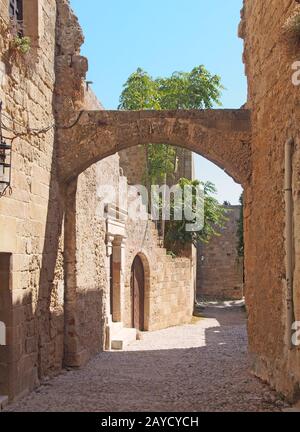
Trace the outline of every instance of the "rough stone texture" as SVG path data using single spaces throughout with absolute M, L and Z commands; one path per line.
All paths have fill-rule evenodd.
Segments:
M 283 26 L 299 5 L 293 0 L 271 0 L 267 3 L 259 0 L 245 0 L 240 29 L 240 35 L 245 41 L 244 59 L 247 73 L 249 94 L 247 108 L 252 110 L 252 174 L 250 182 L 245 192 L 245 256 L 246 284 L 245 289 L 249 320 L 248 324 L 250 349 L 253 354 L 256 374 L 290 397 L 299 395 L 300 371 L 300 348 L 288 349 L 286 335 L 290 333 L 286 326 L 286 292 L 285 247 L 284 233 L 285 227 L 284 181 L 284 149 L 286 140 L 292 136 L 295 141 L 293 160 L 294 232 L 295 262 L 294 285 L 295 319 L 300 321 L 299 226 L 300 191 L 299 178 L 299 122 L 300 118 L 299 101 L 299 87 L 295 87 L 292 82 L 292 63 L 299 59 L 299 44 L 293 37 L 284 35 Z
M 25 57 L 12 48 L 6 1 L 0 0 L 0 96 L 4 103 L 4 111 L 11 118 L 3 120 L 7 127 L 22 135 L 14 141 L 12 174 L 13 194 L 0 199 L 0 252 L 12 253 L 10 277 L 10 299 L 13 309 L 7 303 L 8 319 L 8 355 L 0 350 L 0 357 L 5 355 L 9 365 L 9 398 L 32 389 L 44 378 L 60 371 L 63 361 L 78 366 L 99 349 L 103 339 L 103 325 L 89 321 L 90 315 L 105 318 L 105 290 L 107 286 L 107 274 L 104 270 L 104 221 L 96 218 L 97 196 L 91 199 L 90 190 L 95 191 L 97 187 L 97 170 L 92 164 L 123 149 L 146 143 L 170 143 L 200 153 L 224 169 L 245 188 L 245 248 L 246 294 L 249 319 L 249 343 L 257 375 L 291 398 L 299 395 L 300 371 L 300 348 L 288 350 L 286 337 L 286 286 L 284 240 L 284 143 L 289 136 L 294 136 L 293 178 L 295 254 L 294 290 L 295 318 L 300 321 L 299 196 L 299 115 L 298 88 L 292 85 L 292 63 L 298 59 L 299 44 L 283 32 L 283 25 L 294 12 L 295 0 L 270 0 L 267 5 L 260 0 L 246 0 L 239 34 L 245 38 L 245 60 L 249 89 L 247 109 L 227 110 L 164 112 L 107 112 L 91 106 L 90 98 L 86 99 L 84 79 L 88 61 L 79 55 L 83 37 L 77 19 L 72 13 L 67 0 L 44 0 L 34 16 L 37 32 L 31 52 Z M 59 127 L 40 134 L 29 134 L 26 127 L 39 128 L 55 123 Z M 139 362 L 144 374 L 148 363 Z M 82 273 L 83 263 L 91 273 Z M 170 285 L 174 302 L 175 284 Z M 62 125 L 74 125 L 71 129 L 61 129 Z M 172 262 L 174 273 L 181 268 Z M 164 358 L 158 357 L 160 364 L 167 364 Z M 59 165 L 60 184 L 57 175 L 57 161 Z M 161 298 L 168 299 L 168 293 L 164 292 Z M 77 178 L 88 167 L 88 172 Z M 180 286 L 181 294 L 187 288 Z M 113 162 L 113 172 L 118 166 Z M 183 267 L 181 277 L 186 275 Z
M 87 111 L 77 115 L 77 123 L 75 127 L 65 132 L 59 140 L 59 152 L 58 159 L 61 181 L 67 181 L 75 177 L 92 164 L 114 153 L 140 144 L 163 143 L 182 147 L 200 154 L 223 168 L 239 183 L 245 184 L 251 174 L 251 156 L 250 152 L 251 132 L 250 112 L 246 110 L 239 110 L 151 111 Z M 70 143 L 74 143 L 71 152 Z
M 103 213 L 103 199 L 101 186 L 109 184 L 118 189 L 121 177 L 124 184 L 127 180 L 119 175 L 119 155 L 114 155 L 90 167 L 71 182 L 62 186 L 58 184 L 56 172 L 56 145 L 66 132 L 65 126 L 72 125 L 74 115 L 79 109 L 92 110 L 103 109 L 91 91 L 87 89 L 84 79 L 87 68 L 87 60 L 80 56 L 80 47 L 83 41 L 83 36 L 77 19 L 71 11 L 67 0 L 48 1 L 42 2 L 26 2 L 24 12 L 27 18 L 32 14 L 30 35 L 36 32 L 30 53 L 25 56 L 11 48 L 12 37 L 8 25 L 8 6 L 6 1 L 1 1 L 0 40 L 0 96 L 4 103 L 4 113 L 12 119 L 4 119 L 5 126 L 23 135 L 14 141 L 12 180 L 13 194 L 0 199 L 0 253 L 12 253 L 10 267 L 1 269 L 1 298 L 0 315 L 7 327 L 7 347 L 0 347 L 0 393 L 9 394 L 10 399 L 33 389 L 39 382 L 60 372 L 63 364 L 78 366 L 103 349 L 105 342 L 105 321 L 108 314 L 109 292 L 106 249 L 106 219 Z M 134 253 L 140 252 L 138 246 L 143 240 L 134 233 L 135 222 L 127 221 L 131 237 L 127 242 Z M 42 134 L 28 134 L 25 127 L 42 128 L 55 123 L 57 127 L 55 135 L 53 128 Z M 155 233 L 150 229 L 148 234 L 155 259 L 157 247 Z M 133 256 L 128 256 L 128 271 L 129 275 Z M 182 322 L 187 316 L 177 315 L 177 323 Z M 187 259 L 185 265 L 188 270 L 191 266 Z M 190 312 L 190 296 L 186 297 Z M 5 136 L 15 136 L 10 132 L 5 132 Z M 149 267 L 156 263 L 152 260 Z
M 144 265 L 145 277 L 145 318 L 144 322 L 145 330 L 155 330 L 175 325 L 183 324 L 190 321 L 193 312 L 194 300 L 194 289 L 193 285 L 191 260 L 188 258 L 173 258 L 167 255 L 166 250 L 159 246 L 159 238 L 154 223 L 148 220 L 139 222 L 131 221 L 127 224 L 127 230 L 128 240 L 126 246 L 126 267 L 129 271 L 136 255 L 140 256 Z M 128 327 L 132 326 L 131 320 L 132 300 L 130 281 L 130 272 L 127 271 L 125 282 L 125 305 L 124 322 Z
M 66 186 L 65 255 L 66 264 L 65 309 L 65 326 L 64 362 L 69 366 L 81 366 L 94 354 L 100 351 L 105 345 L 105 323 L 109 316 L 109 279 L 110 275 L 107 268 L 106 243 L 106 222 L 104 203 L 120 205 L 119 196 L 121 189 L 127 195 L 126 178 L 120 176 L 119 155 L 113 155 L 91 166 Z M 58 9 L 58 26 L 67 27 L 66 36 L 57 39 L 60 43 L 56 59 L 58 80 L 56 89 L 57 99 L 56 109 L 59 123 L 72 124 L 75 108 L 87 110 L 102 109 L 90 91 L 86 90 L 83 80 L 86 71 L 84 59 L 80 57 L 78 51 L 82 38 L 76 18 L 70 12 L 64 1 Z M 127 317 L 124 322 L 130 327 L 131 308 L 130 275 L 131 266 L 135 255 L 143 251 L 148 257 L 148 276 L 150 281 L 148 299 L 154 289 L 156 257 L 160 250 L 154 232 L 141 224 L 137 227 L 137 221 L 128 219 L 127 226 L 126 262 L 122 277 L 126 278 L 129 288 L 120 294 L 120 317 L 127 309 Z M 186 260 L 182 274 L 182 281 L 178 282 L 178 303 L 171 301 L 175 314 L 169 317 L 168 310 L 163 307 L 166 301 L 164 293 L 174 294 L 174 284 L 169 287 L 165 282 L 165 290 L 156 296 L 156 314 L 148 315 L 146 319 L 154 323 L 154 318 L 166 325 L 183 323 L 191 316 L 193 304 L 190 300 L 193 292 L 190 282 L 190 261 Z M 59 147 L 61 141 L 69 138 L 68 130 L 59 128 L 57 136 Z M 116 194 L 109 201 L 105 200 L 105 186 L 114 187 Z M 167 282 L 168 275 L 173 269 L 174 265 L 165 265 L 162 281 Z M 70 64 L 69 55 L 76 57 Z M 143 244 L 146 237 L 149 241 L 147 245 Z M 166 254 L 164 250 L 160 257 Z
M 269 387 L 250 374 L 250 363 L 247 353 L 247 339 L 244 313 L 238 308 L 231 307 L 224 309 L 206 309 L 206 317 L 195 324 L 176 327 L 145 334 L 142 341 L 138 341 L 127 348 L 125 352 L 107 352 L 99 355 L 81 370 L 67 372 L 47 383 L 28 397 L 5 409 L 9 411 L 46 411 L 125 412 L 154 411 L 165 412 L 246 411 L 283 411 L 288 407 L 275 392 L 270 391 Z
M 197 249 L 197 297 L 207 299 L 240 300 L 243 296 L 243 262 L 242 258 L 238 256 L 237 249 L 238 239 L 237 234 L 238 226 L 238 222 L 240 218 L 240 206 L 225 206 L 228 210 L 226 223 L 225 227 L 220 230 L 220 236 L 214 237 L 208 244 L 200 243 Z
M 2 72 L 0 90 L 0 97 L 4 104 L 4 111 L 11 119 L 3 119 L 5 125 L 14 131 L 25 135 L 13 142 L 12 195 L 0 199 L 0 251 L 13 253 L 11 265 L 11 300 L 14 307 L 10 314 L 7 331 L 7 336 L 9 349 L 6 357 L 9 363 L 8 377 L 9 385 L 8 394 L 12 396 L 33 388 L 42 374 L 51 373 L 61 368 L 61 358 L 63 326 L 61 307 L 54 294 L 63 277 L 59 248 L 61 220 L 60 198 L 57 183 L 54 178 L 55 173 L 54 158 L 54 129 L 39 135 L 26 134 L 26 127 L 35 128 L 45 127 L 54 123 L 53 104 L 55 73 L 53 60 L 55 52 L 56 3 L 50 0 L 44 0 L 38 16 L 40 23 L 44 24 L 40 29 L 38 44 L 34 45 L 30 53 L 26 57 L 12 48 L 12 38 L 8 23 L 8 1 L 0 0 L 0 62 Z M 4 132 L 4 136 L 15 136 L 10 132 Z M 0 358 L 5 347 L 0 347 Z
M 145 184 L 146 160 L 145 147 L 140 145 L 135 147 L 126 149 L 119 152 L 120 160 L 120 165 L 122 169 L 124 174 L 128 178 L 128 183 L 134 185 L 141 184 Z M 193 178 L 193 153 L 183 148 L 178 147 L 176 148 L 177 154 L 177 164 L 178 164 L 176 173 L 167 183 L 172 185 L 176 183 L 180 178 L 184 177 L 189 178 Z
M 130 185 L 137 185 L 146 183 L 144 181 L 146 162 L 145 151 L 144 146 L 136 146 L 119 152 L 120 160 L 120 166 L 122 169 L 124 174 L 127 178 Z

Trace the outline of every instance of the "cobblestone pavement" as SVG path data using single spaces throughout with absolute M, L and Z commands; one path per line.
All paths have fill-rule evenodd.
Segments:
M 249 360 L 247 354 L 247 340 L 244 310 L 240 307 L 207 307 L 204 312 L 205 319 L 194 319 L 192 324 L 149 333 L 142 333 L 142 340 L 134 342 L 123 352 L 109 352 L 101 353 L 84 368 L 76 371 L 67 371 L 43 385 L 36 391 L 7 409 L 10 411 L 170 411 L 279 411 L 288 407 L 281 398 L 249 373 Z

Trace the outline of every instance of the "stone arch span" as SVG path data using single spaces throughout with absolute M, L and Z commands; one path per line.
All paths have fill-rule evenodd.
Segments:
M 140 144 L 163 143 L 183 147 L 201 155 L 214 163 L 224 170 L 237 182 L 245 186 L 251 174 L 251 118 L 250 111 L 245 109 L 231 110 L 221 110 L 194 110 L 158 111 L 84 111 L 72 128 L 58 130 L 58 167 L 60 178 L 63 183 L 69 182 L 94 163 L 117 152 Z

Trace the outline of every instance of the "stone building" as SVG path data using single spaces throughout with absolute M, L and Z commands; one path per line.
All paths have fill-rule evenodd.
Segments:
M 227 220 L 225 226 L 219 230 L 220 236 L 213 237 L 209 243 L 200 243 L 197 249 L 197 298 L 200 300 L 241 300 L 243 296 L 243 260 L 238 254 L 238 238 L 237 234 L 240 217 L 241 205 L 233 206 L 225 206 L 228 211 L 226 215 Z
M 64 133 L 76 120 L 78 110 L 104 110 L 84 81 L 87 65 L 86 59 L 80 56 L 80 47 L 83 41 L 82 32 L 67 0 L 35 0 L 17 1 L 1 0 L 0 39 L 0 98 L 3 103 L 2 118 L 3 142 L 12 146 L 11 189 L 0 200 L 0 321 L 6 325 L 7 345 L 0 347 L 0 393 L 12 398 L 34 388 L 43 378 L 58 373 L 65 365 L 77 367 L 83 364 L 93 355 L 104 349 L 121 348 L 129 341 L 136 338 L 137 329 L 151 330 L 187 322 L 191 319 L 194 297 L 191 260 L 187 258 L 172 259 L 159 244 L 157 231 L 145 211 L 137 191 L 129 186 L 126 178 L 120 170 L 119 154 L 114 154 L 84 170 L 76 179 L 60 184 L 57 167 L 59 141 Z M 30 36 L 30 51 L 25 54 L 17 45 L 17 36 Z M 6 166 L 0 177 L 2 192 L 8 179 L 10 167 Z M 136 208 L 134 216 L 142 219 L 137 221 L 127 213 L 132 202 Z M 23 26 L 16 29 L 11 17 L 24 22 Z
M 228 110 L 117 112 L 103 111 L 86 87 L 87 60 L 80 55 L 82 32 L 67 0 L 0 0 L 0 97 L 3 102 L 2 118 L 4 141 L 12 144 L 11 193 L 0 199 L 0 320 L 6 324 L 7 346 L 0 346 L 0 392 L 15 397 L 31 389 L 45 377 L 59 372 L 63 365 L 79 366 L 114 340 L 119 347 L 124 339 L 113 336 L 125 325 L 142 326 L 141 316 L 146 316 L 144 327 L 154 328 L 186 321 L 191 311 L 193 294 L 190 259 L 171 260 L 157 244 L 152 223 L 132 224 L 120 199 L 104 202 L 101 185 L 108 183 L 127 189 L 127 182 L 120 173 L 118 152 L 143 144 L 167 143 L 196 152 L 217 164 L 243 186 L 245 195 L 244 223 L 245 229 L 245 292 L 248 314 L 249 351 L 253 357 L 253 372 L 291 399 L 300 395 L 300 349 L 292 340 L 292 323 L 300 320 L 299 199 L 299 87 L 292 78 L 299 55 L 299 36 L 293 17 L 300 15 L 298 0 L 245 0 L 239 34 L 244 40 L 244 59 L 248 81 L 248 101 L 242 109 Z M 18 41 L 8 14 L 24 21 L 23 33 L 31 37 L 31 51 L 25 55 L 27 41 Z M 138 292 L 141 280 L 144 284 L 144 301 L 130 308 L 129 285 L 132 292 Z M 1 160 L 10 165 L 9 148 L 2 141 Z M 9 181 L 6 165 L 2 181 Z

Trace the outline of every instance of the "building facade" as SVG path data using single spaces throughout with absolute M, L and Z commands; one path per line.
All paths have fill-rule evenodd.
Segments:
M 59 372 L 63 365 L 79 366 L 113 341 L 120 347 L 123 340 L 110 337 L 130 323 L 142 328 L 141 314 L 147 316 L 145 328 L 185 322 L 191 311 L 194 292 L 190 281 L 185 285 L 184 280 L 191 268 L 191 259 L 180 259 L 177 264 L 167 256 L 159 261 L 158 256 L 165 253 L 156 243 L 152 224 L 130 224 L 127 207 L 117 201 L 103 199 L 103 185 L 127 184 L 120 174 L 118 152 L 140 144 L 164 142 L 198 152 L 224 169 L 245 188 L 244 224 L 245 228 L 245 293 L 248 315 L 249 348 L 255 374 L 292 399 L 300 395 L 300 346 L 292 343 L 292 324 L 300 321 L 299 198 L 299 86 L 293 76 L 299 60 L 299 36 L 294 19 L 300 16 L 299 3 L 294 0 L 245 0 L 239 33 L 244 40 L 244 59 L 248 81 L 248 102 L 241 110 L 216 110 L 172 112 L 104 112 L 86 87 L 87 60 L 79 54 L 84 37 L 67 0 L 34 0 L 18 1 L 0 0 L 0 97 L 2 101 L 1 180 L 1 187 L 12 186 L 0 200 L 0 321 L 5 323 L 7 344 L 0 347 L 0 392 L 14 398 L 33 388 L 45 377 Z M 140 281 L 147 287 L 132 308 L 127 292 L 139 293 Z M 9 16 L 23 22 L 22 28 L 17 28 Z M 26 54 L 29 41 L 22 36 L 31 36 L 30 51 Z
M 103 110 L 84 80 L 88 61 L 79 55 L 84 36 L 67 0 L 31 0 L 20 2 L 1 0 L 0 39 L 0 98 L 2 102 L 2 144 L 12 145 L 11 167 L 6 167 L 0 178 L 2 191 L 11 176 L 10 187 L 0 200 L 0 321 L 6 325 L 6 346 L 0 346 L 0 394 L 13 398 L 33 389 L 46 377 L 60 372 L 63 366 L 81 366 L 92 356 L 104 349 L 121 348 L 129 341 L 136 338 L 137 330 L 151 330 L 187 322 L 191 319 L 195 289 L 191 283 L 191 259 L 172 259 L 159 244 L 156 230 L 144 209 L 135 188 L 129 189 L 127 180 L 120 169 L 120 156 L 115 154 L 88 168 L 79 176 L 63 185 L 59 182 L 57 171 L 58 141 L 75 120 L 77 110 Z M 30 48 L 27 53 L 26 38 L 30 36 Z M 139 271 L 143 274 L 137 281 L 134 274 Z M 135 210 L 129 214 L 129 206 L 133 202 Z M 24 24 L 16 28 L 16 18 Z M 140 268 L 133 267 L 140 259 Z M 20 38 L 25 48 L 18 45 Z M 65 210 L 70 202 L 69 212 Z

